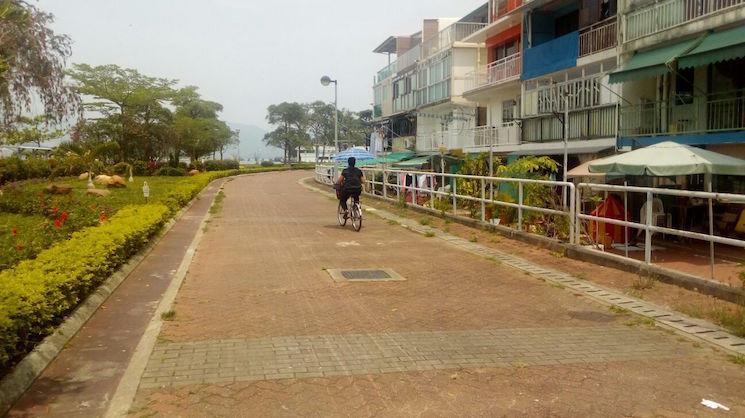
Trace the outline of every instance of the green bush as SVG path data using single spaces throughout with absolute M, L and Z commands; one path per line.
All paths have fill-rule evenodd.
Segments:
M 16 267 L 0 273 L 0 370 L 6 370 L 13 361 L 30 350 L 56 327 L 89 293 L 147 243 L 150 237 L 158 231 L 168 218 L 169 209 L 162 205 L 143 205 L 123 208 L 107 222 L 97 227 L 90 227 L 75 233 L 70 239 L 40 253 L 36 259 L 21 262 Z
M 240 168 L 238 160 L 209 160 L 204 162 L 204 169 L 209 172 L 213 171 L 236 170 Z
M 187 171 L 183 168 L 177 167 L 179 168 L 166 166 L 161 168 L 160 168 L 153 173 L 153 175 L 158 176 L 185 176 Z
M 15 156 L 5 158 L 0 158 L 0 184 L 22 180 L 28 178 L 28 172 L 25 163 L 19 158 Z
M 111 168 L 112 169 L 108 170 L 114 174 L 122 176 L 123 175 L 128 175 L 130 170 L 130 164 L 124 162 L 120 162 L 111 167 Z
M 260 167 L 269 167 L 274 166 L 274 162 L 270 161 L 262 161 L 260 165 L 262 166 Z
M 147 164 L 146 162 L 138 160 L 134 161 L 133 161 L 131 165 L 132 165 L 133 175 L 138 176 L 148 175 Z

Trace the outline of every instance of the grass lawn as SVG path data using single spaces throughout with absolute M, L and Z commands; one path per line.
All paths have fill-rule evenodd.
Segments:
M 32 180 L 3 188 L 0 197 L 0 271 L 12 266 L 21 260 L 33 258 L 42 250 L 61 240 L 68 239 L 72 233 L 85 227 L 96 225 L 107 220 L 123 207 L 131 204 L 163 203 L 174 211 L 183 206 L 207 182 L 209 174 L 202 174 L 192 177 L 138 177 L 125 188 L 106 189 L 112 193 L 104 198 L 87 194 L 87 181 L 74 178 L 57 179 L 56 184 L 67 184 L 73 187 L 72 193 L 65 195 L 51 195 L 44 192 L 44 188 L 50 183 L 45 180 Z M 142 187 L 146 180 L 150 189 L 150 197 L 147 202 L 143 196 Z

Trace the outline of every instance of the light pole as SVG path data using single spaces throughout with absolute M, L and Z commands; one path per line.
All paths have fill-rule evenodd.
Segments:
M 323 86 L 327 86 L 332 83 L 334 84 L 334 134 L 335 150 L 336 148 L 334 159 L 334 172 L 333 177 L 335 182 L 337 164 L 336 160 L 336 156 L 340 151 L 338 140 L 338 80 L 333 80 L 328 76 L 323 76 L 320 81 Z

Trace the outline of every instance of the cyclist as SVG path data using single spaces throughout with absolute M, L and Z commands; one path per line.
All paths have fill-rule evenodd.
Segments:
M 360 169 L 355 167 L 356 163 L 356 159 L 353 157 L 348 157 L 348 167 L 343 170 L 338 180 L 338 184 L 340 188 L 340 203 L 342 208 L 345 212 L 345 217 L 348 212 L 347 201 L 352 196 L 354 203 L 359 203 L 359 199 L 364 182 L 364 174 Z

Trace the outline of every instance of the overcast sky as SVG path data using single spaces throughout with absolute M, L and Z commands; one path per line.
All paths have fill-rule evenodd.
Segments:
M 384 55 L 372 54 L 372 50 L 389 35 L 412 33 L 420 29 L 422 18 L 460 17 L 482 5 L 486 0 L 265 0 L 38 0 L 38 7 L 55 15 L 54 31 L 69 34 L 74 41 L 72 63 L 88 63 L 92 65 L 113 64 L 136 69 L 148 75 L 178 79 L 182 85 L 197 85 L 204 97 L 224 104 L 223 120 L 265 126 L 266 106 L 284 101 L 333 101 L 333 87 L 321 87 L 319 80 L 325 73 L 339 80 L 339 107 L 359 110 L 371 108 L 373 74 L 387 62 Z

